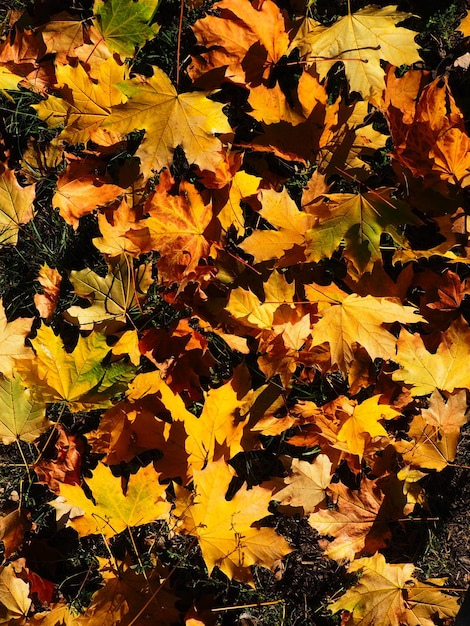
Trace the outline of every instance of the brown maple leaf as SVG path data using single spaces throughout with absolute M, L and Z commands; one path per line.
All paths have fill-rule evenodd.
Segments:
M 355 491 L 339 483 L 330 485 L 329 490 L 330 495 L 337 509 L 323 508 L 309 515 L 308 523 L 322 535 L 329 535 L 335 538 L 332 542 L 323 541 L 328 557 L 338 560 L 346 558 L 352 561 L 358 556 L 365 553 L 373 553 L 377 550 L 386 546 L 391 536 L 389 521 L 402 517 L 405 500 L 399 482 L 387 479 L 371 480 L 363 478 L 359 490 Z

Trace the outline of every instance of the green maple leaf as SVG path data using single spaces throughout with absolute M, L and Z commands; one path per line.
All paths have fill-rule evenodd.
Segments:
M 98 20 L 98 27 L 109 49 L 124 56 L 134 57 L 135 47 L 142 47 L 147 41 L 155 36 L 159 28 L 149 25 L 159 4 L 159 0 L 140 0 L 136 1 L 122 0 L 95 0 L 93 11 Z
M 390 197 L 390 189 L 384 188 L 362 194 L 332 194 L 325 196 L 329 201 L 316 208 L 316 223 L 306 234 L 308 261 L 317 261 L 331 256 L 341 243 L 345 243 L 344 254 L 360 272 L 371 271 L 375 261 L 382 259 L 380 243 L 382 233 L 388 233 L 398 245 L 405 248 L 409 247 L 404 236 L 399 227 L 405 224 L 418 224 L 419 220 L 413 215 L 406 203 Z

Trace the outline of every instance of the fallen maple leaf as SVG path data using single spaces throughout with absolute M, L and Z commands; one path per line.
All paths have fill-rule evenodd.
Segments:
M 117 105 L 125 100 L 123 93 L 114 86 L 125 79 L 125 66 L 119 64 L 112 56 L 100 65 L 94 80 L 80 63 L 75 67 L 68 65 L 57 65 L 56 70 L 59 91 L 63 97 L 49 95 L 47 99 L 34 106 L 41 120 L 45 120 L 50 127 L 54 128 L 63 127 L 59 137 L 69 143 L 85 143 L 90 139 L 92 131 L 98 129 L 108 117 L 112 106 Z
M 183 420 L 187 436 L 185 447 L 188 457 L 189 473 L 202 469 L 206 466 L 207 462 L 218 457 L 216 449 L 225 450 L 227 460 L 243 450 L 241 443 L 247 421 L 250 406 L 256 398 L 255 394 L 251 391 L 245 396 L 242 391 L 240 381 L 243 377 L 243 372 L 236 371 L 233 379 L 217 389 L 212 389 L 207 393 L 202 411 L 199 417 L 189 415 Z
M 32 353 L 30 348 L 25 345 L 25 339 L 29 334 L 32 326 L 33 318 L 20 318 L 8 323 L 2 301 L 0 299 L 0 372 L 7 376 L 13 375 L 13 367 L 15 362 L 15 358 L 30 358 Z
M 5 82 L 1 88 L 18 90 L 18 85 L 13 86 L 10 71 L 16 75 L 17 81 L 22 86 L 33 91 L 42 93 L 54 83 L 54 68 L 50 59 L 44 60 L 45 48 L 42 38 L 36 31 L 25 28 L 15 28 L 11 30 L 11 36 L 2 38 L 0 45 L 0 66 L 3 66 L 0 75 Z
M 52 425 L 45 415 L 45 405 L 37 403 L 32 399 L 31 390 L 24 386 L 20 377 L 15 373 L 11 379 L 0 374 L 0 439 L 3 444 L 10 444 L 15 441 L 22 440 L 31 443 Z
M 79 485 L 81 481 L 81 462 L 82 456 L 85 451 L 85 444 L 83 438 L 79 436 L 68 434 L 61 424 L 56 424 L 55 427 L 54 437 L 49 437 L 47 444 L 42 450 L 39 445 L 40 453 L 39 458 L 34 464 L 34 470 L 38 477 L 38 482 L 44 482 L 49 486 L 50 490 L 58 494 L 60 493 L 60 483 L 73 484 Z M 53 450 L 51 455 L 49 446 L 52 438 Z
M 466 37 L 470 36 L 470 10 L 469 12 L 468 10 L 466 15 L 462 20 L 456 30 L 458 30 L 462 32 L 464 36 L 465 37 Z
M 196 269 L 200 260 L 209 255 L 210 245 L 207 231 L 212 218 L 211 205 L 206 203 L 193 185 L 183 181 L 177 194 L 170 194 L 169 191 L 174 181 L 167 171 L 161 175 L 159 184 L 154 192 L 146 200 L 144 209 L 148 217 L 138 222 L 127 232 L 127 238 L 143 252 L 157 250 L 161 256 L 157 264 L 160 274 L 165 282 L 181 281 L 183 277 L 188 276 Z
M 96 170 L 103 164 L 100 160 L 91 158 L 85 159 L 77 159 L 67 155 L 68 165 L 66 170 L 58 176 L 57 188 L 52 201 L 54 207 L 59 209 L 59 213 L 67 223 L 77 229 L 79 224 L 79 218 L 91 213 L 100 207 L 104 207 L 118 198 L 125 191 L 120 187 L 111 183 L 109 176 L 98 176 Z
M 421 338 L 418 334 L 412 334 L 403 329 L 397 343 L 397 354 L 393 358 L 401 367 L 392 373 L 393 380 L 402 381 L 413 386 L 411 392 L 413 396 L 425 395 L 432 392 L 436 389 L 452 392 L 456 389 L 462 389 L 470 387 L 470 372 L 466 366 L 468 355 L 468 347 L 470 340 L 470 329 L 467 323 L 462 320 L 456 320 L 443 334 L 436 353 L 430 353 L 425 347 Z
M 272 327 L 276 311 L 284 304 L 292 305 L 295 289 L 294 284 L 288 284 L 284 276 L 275 270 L 264 284 L 264 302 L 260 301 L 254 293 L 241 287 L 232 290 L 229 299 L 226 309 L 234 318 L 242 321 L 245 325 L 255 328 L 264 329 Z
M 423 86 L 427 77 L 417 75 L 411 80 L 388 77 L 387 98 L 390 101 L 385 111 L 395 148 L 391 155 L 396 163 L 409 170 L 414 176 L 423 178 L 427 186 L 435 184 L 440 180 L 447 180 L 453 184 L 468 185 L 470 181 L 469 174 L 470 163 L 464 148 L 469 144 L 464 117 L 453 97 L 447 79 L 438 78 Z M 408 96 L 416 101 L 409 107 L 404 106 L 402 94 L 408 87 L 411 92 Z
M 380 395 L 375 395 L 353 408 L 353 414 L 344 421 L 338 433 L 338 441 L 346 443 L 348 448 L 351 453 L 356 454 L 362 459 L 367 438 L 379 436 L 387 436 L 387 432 L 378 421 L 385 419 L 389 420 L 399 416 L 400 412 L 388 405 L 384 404 L 379 404 Z
M 145 130 L 145 135 L 136 153 L 141 162 L 141 170 L 145 178 L 151 177 L 153 173 L 171 165 L 173 152 L 177 146 L 182 145 L 189 162 L 197 164 L 202 169 L 215 169 L 221 159 L 222 144 L 217 135 L 230 132 L 231 128 L 222 110 L 223 104 L 208 99 L 208 93 L 200 92 L 193 92 L 178 94 L 167 76 L 161 69 L 153 67 L 154 75 L 149 78 L 138 77 L 119 84 L 120 91 L 128 97 L 128 101 L 120 106 L 115 106 L 103 124 L 103 128 L 123 136 L 137 130 Z
M 337 509 L 323 508 L 309 515 L 308 520 L 309 524 L 324 536 L 330 536 L 335 538 L 330 542 L 325 541 L 326 553 L 330 558 L 340 561 L 346 558 L 353 562 L 357 555 L 371 553 L 386 546 L 391 537 L 389 522 L 402 516 L 406 500 L 398 486 L 390 482 L 385 482 L 381 479 L 373 481 L 363 478 L 358 491 L 350 489 L 341 483 L 331 483 L 328 489 L 330 496 L 336 504 Z
M 19 623 L 24 622 L 31 606 L 32 602 L 29 597 L 30 585 L 16 575 L 13 564 L 10 563 L 4 566 L 0 566 L 0 607 L 1 605 L 2 622 L 6 624 L 15 622 Z
M 298 39 L 294 38 L 289 49 L 299 48 L 301 55 L 310 65 L 315 63 L 320 78 L 324 78 L 332 66 L 338 61 L 343 61 L 351 90 L 359 93 L 366 99 L 374 103 L 379 103 L 385 85 L 384 74 L 380 64 L 380 60 L 386 60 L 396 66 L 405 64 L 410 65 L 419 60 L 418 47 L 414 40 L 415 34 L 405 28 L 395 26 L 413 14 L 397 11 L 396 5 L 379 8 L 373 5 L 369 5 L 353 14 L 349 13 L 330 26 L 315 25 L 312 30 Z
M 120 256 L 125 253 L 132 256 L 137 257 L 141 252 L 141 248 L 130 240 L 126 235 L 132 229 L 142 216 L 142 207 L 130 207 L 125 197 L 116 208 L 112 207 L 98 213 L 98 224 L 100 232 L 102 236 L 93 239 L 93 243 L 102 253 L 112 257 Z
M 97 19 L 97 26 L 109 49 L 126 57 L 134 57 L 135 47 L 141 47 L 157 33 L 159 27 L 151 27 L 150 23 L 159 4 L 159 0 L 140 0 L 130 3 L 126 0 L 94 0 L 93 12 Z
M 341 610 L 349 612 L 344 615 L 345 623 L 355 626 L 374 626 L 378 624 L 385 626 L 400 626 L 404 624 L 431 626 L 436 622 L 430 620 L 436 614 L 444 618 L 450 618 L 456 615 L 458 609 L 457 598 L 446 595 L 435 586 L 420 582 L 412 576 L 415 568 L 412 563 L 388 564 L 382 554 L 376 553 L 373 557 L 355 560 L 348 568 L 348 572 L 361 574 L 358 582 L 337 600 L 329 605 L 329 609 L 334 613 Z
M 333 254 L 343 240 L 345 241 L 344 256 L 351 260 L 360 273 L 372 270 L 374 262 L 382 259 L 381 244 L 382 233 L 388 233 L 398 245 L 405 248 L 410 247 L 398 226 L 406 224 L 418 224 L 419 220 L 413 215 L 407 204 L 391 197 L 391 189 L 383 188 L 363 194 L 331 194 L 324 196 L 329 201 L 315 206 L 315 222 L 307 232 L 305 238 L 307 249 L 307 260 L 318 261 Z
M 39 29 L 45 44 L 47 53 L 51 54 L 56 54 L 56 63 L 67 64 L 67 58 L 75 56 L 74 52 L 76 48 L 84 43 L 83 31 L 84 25 L 83 20 L 75 20 L 68 12 L 61 12 L 50 17 L 50 19 L 43 25 Z
M 152 282 L 152 266 L 148 264 L 143 264 L 134 269 L 133 259 L 125 254 L 108 261 L 109 272 L 104 278 L 90 269 L 71 272 L 70 277 L 75 293 L 91 301 L 91 306 L 84 308 L 77 305 L 70 307 L 67 311 L 67 316 L 82 328 L 89 330 L 96 324 L 107 322 L 125 323 L 131 311 L 138 308 Z
M 43 325 L 38 329 L 36 337 L 31 341 L 36 354 L 35 358 L 15 358 L 15 366 L 23 381 L 32 391 L 33 398 L 37 403 L 67 402 L 72 411 L 84 410 L 84 407 L 105 407 L 111 404 L 109 397 L 117 392 L 133 376 L 134 368 L 118 362 L 105 367 L 103 361 L 110 349 L 103 334 L 92 333 L 87 337 L 79 337 L 78 342 L 73 352 L 69 353 L 65 351 L 61 338 L 55 335 L 50 327 Z
M 438 390 L 434 390 L 429 400 L 429 407 L 413 418 L 408 433 L 412 441 L 401 440 L 394 443 L 395 448 L 401 453 L 405 462 L 412 467 L 441 470 L 454 461 L 461 428 L 467 421 L 467 411 L 466 390 L 455 392 L 445 402 L 443 396 Z
M 181 488 L 177 488 L 177 503 L 173 514 L 180 520 L 176 530 L 197 537 L 202 553 L 210 574 L 216 566 L 231 579 L 253 584 L 250 569 L 251 565 L 257 564 L 270 569 L 276 561 L 292 551 L 285 539 L 276 534 L 273 528 L 259 526 L 257 522 L 267 515 L 269 503 L 272 498 L 272 490 L 255 485 L 249 491 L 244 485 L 229 502 L 225 496 L 233 475 L 223 459 L 216 462 L 209 462 L 204 470 L 194 470 L 194 496 Z
M 240 247 L 248 254 L 253 255 L 255 264 L 267 260 L 276 259 L 276 266 L 281 267 L 294 264 L 304 259 L 305 235 L 306 231 L 313 226 L 314 217 L 299 210 L 285 189 L 280 193 L 273 190 L 264 190 L 259 193 L 259 197 L 262 207 L 259 213 L 264 219 L 274 226 L 277 230 L 255 230 L 243 242 Z
M 220 69 L 225 78 L 236 83 L 256 85 L 263 80 L 267 80 L 276 63 L 286 52 L 289 42 L 284 17 L 277 5 L 270 0 L 252 3 L 247 0 L 224 0 L 215 4 L 214 8 L 220 12 L 217 16 L 207 16 L 194 24 L 193 29 L 199 44 L 204 46 L 209 50 L 194 58 L 188 71 L 195 82 L 208 71 Z M 220 76 L 217 81 L 220 85 Z
M 323 312 L 322 317 L 313 328 L 312 335 L 312 346 L 328 342 L 330 346 L 332 364 L 337 364 L 340 369 L 346 372 L 354 357 L 353 346 L 355 342 L 364 347 L 372 359 L 381 358 L 393 358 L 397 341 L 395 337 L 383 327 L 384 323 L 400 322 L 405 323 L 413 323 L 425 320 L 421 316 L 416 314 L 413 308 L 396 303 L 384 298 L 375 298 L 371 296 L 362 297 L 352 294 L 345 298 L 341 304 L 333 305 Z
M 312 513 L 315 509 L 326 497 L 326 490 L 330 483 L 332 477 L 331 472 L 332 464 L 327 455 L 319 454 L 312 463 L 293 458 L 289 469 L 290 475 L 282 481 L 285 485 L 281 490 L 274 493 L 272 497 L 282 505 L 287 505 L 293 507 L 302 507 L 304 514 Z
M 12 245 L 16 245 L 18 238 L 18 232 L 22 224 L 29 222 L 33 217 L 33 203 L 35 196 L 35 184 L 24 187 L 19 184 L 13 171 L 7 168 L 5 164 L 0 164 L 0 246 L 8 244 Z
M 24 535 L 35 526 L 30 520 L 30 515 L 25 509 L 19 508 L 0 518 L 0 539 L 3 543 L 5 552 L 5 558 L 9 558 L 21 545 L 24 539 Z M 0 605 L 3 605 L 3 596 L 0 589 Z
M 249 174 L 239 169 L 235 174 L 230 182 L 228 197 L 226 196 L 223 206 L 219 209 L 215 209 L 213 204 L 214 212 L 221 225 L 222 229 L 226 232 L 231 227 L 238 231 L 244 228 L 244 220 L 243 211 L 240 204 L 242 200 L 246 200 L 247 198 L 256 194 L 258 190 L 261 178 Z
M 81 508 L 83 513 L 70 519 L 68 523 L 82 536 L 86 536 L 90 534 L 102 534 L 105 538 L 110 538 L 126 529 L 160 519 L 166 519 L 172 506 L 165 498 L 166 485 L 161 485 L 158 480 L 159 475 L 155 471 L 152 465 L 140 469 L 137 474 L 131 475 L 125 494 L 123 493 L 120 479 L 114 477 L 109 467 L 100 463 L 86 482 L 93 495 L 93 501 L 87 497 L 79 485 L 60 484 L 60 495 L 66 499 L 67 505 Z M 50 503 L 54 508 L 56 500 Z

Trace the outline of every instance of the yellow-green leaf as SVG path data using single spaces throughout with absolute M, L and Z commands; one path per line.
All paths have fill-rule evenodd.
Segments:
M 36 356 L 31 359 L 16 359 L 16 369 L 27 386 L 31 389 L 36 402 L 67 402 L 71 411 L 110 406 L 110 395 L 114 395 L 120 387 L 120 383 L 125 383 L 133 373 L 134 368 L 117 362 L 106 367 L 102 362 L 110 351 L 104 335 L 93 332 L 87 337 L 80 337 L 73 352 L 67 352 L 60 337 L 55 335 L 50 327 L 43 325 L 37 330 L 37 336 L 31 340 Z
M 0 439 L 3 444 L 9 444 L 19 439 L 28 442 L 34 441 L 38 436 L 49 428 L 51 424 L 45 417 L 45 405 L 36 403 L 31 397 L 31 391 L 23 386 L 21 380 L 16 374 L 10 379 L 0 374 Z
M 107 539 L 128 528 L 167 518 L 171 507 L 165 496 L 165 485 L 161 485 L 158 480 L 158 475 L 151 464 L 130 477 L 125 495 L 123 492 L 120 478 L 114 477 L 109 467 L 100 463 L 86 482 L 92 493 L 94 502 L 86 496 L 82 488 L 76 485 L 61 484 L 60 495 L 66 499 L 67 505 L 78 507 L 83 511 L 83 515 L 77 516 L 70 520 L 69 524 L 82 536 L 93 534 L 103 534 Z

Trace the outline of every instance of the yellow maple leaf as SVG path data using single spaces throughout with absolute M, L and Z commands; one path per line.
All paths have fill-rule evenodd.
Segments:
M 155 172 L 171 165 L 173 152 L 177 146 L 182 145 L 189 162 L 197 164 L 201 169 L 214 170 L 221 159 L 222 143 L 216 135 L 232 131 L 222 110 L 223 105 L 208 99 L 208 93 L 202 92 L 177 93 L 169 78 L 161 69 L 153 67 L 154 74 L 151 78 L 137 77 L 120 84 L 119 87 L 128 98 L 127 102 L 114 108 L 103 124 L 104 128 L 123 136 L 136 130 L 145 130 L 145 136 L 136 153 L 141 162 L 141 169 L 146 179 Z
M 0 164 L 0 246 L 8 244 L 12 245 L 16 245 L 18 238 L 18 232 L 21 225 L 26 223 L 33 218 L 33 202 L 35 198 L 35 184 L 30 185 L 23 187 L 19 184 L 13 171 L 7 168 L 4 164 Z
M 407 434 L 413 441 L 399 440 L 394 443 L 395 448 L 401 453 L 405 462 L 410 466 L 441 471 L 450 463 L 454 461 L 461 428 L 467 421 L 467 412 L 466 391 L 463 389 L 450 395 L 446 402 L 439 390 L 434 390 L 429 400 L 429 407 L 414 417 Z
M 442 335 L 441 341 L 436 352 L 432 353 L 427 350 L 419 334 L 413 334 L 403 329 L 397 343 L 397 354 L 393 358 L 401 367 L 392 373 L 393 380 L 402 381 L 413 386 L 411 392 L 413 396 L 427 395 L 437 389 L 444 391 L 452 392 L 456 389 L 462 389 L 470 387 L 470 371 L 467 367 L 468 353 L 468 347 L 470 343 L 470 329 L 467 323 L 462 320 L 456 320 Z
M 388 436 L 388 433 L 379 421 L 385 419 L 392 419 L 399 416 L 400 412 L 385 404 L 379 404 L 380 395 L 375 395 L 354 407 L 352 415 L 344 421 L 338 433 L 338 441 L 346 443 L 350 452 L 358 455 L 361 459 L 364 453 L 366 441 L 369 437 L 384 436 Z
M 235 372 L 235 378 L 218 388 L 209 390 L 206 397 L 201 415 L 197 417 L 189 415 L 184 419 L 184 424 L 187 435 L 185 446 L 188 455 L 189 472 L 202 469 L 208 461 L 213 459 L 217 444 L 221 447 L 225 445 L 227 458 L 231 458 L 243 449 L 241 442 L 247 422 L 247 417 L 250 404 L 256 399 L 252 391 L 246 396 L 241 395 L 238 382 L 241 375 Z
M 405 323 L 413 323 L 425 320 L 411 307 L 399 304 L 385 298 L 375 298 L 371 296 L 360 297 L 356 294 L 351 294 L 345 298 L 341 304 L 333 305 L 323 312 L 322 319 L 317 322 L 312 331 L 312 346 L 328 342 L 330 347 L 332 365 L 337 364 L 342 370 L 346 372 L 354 357 L 353 345 L 357 343 L 364 347 L 372 359 L 379 358 L 389 359 L 394 357 L 397 339 L 383 327 L 384 323 L 400 322 Z
M 469 12 L 468 10 L 466 15 L 462 20 L 457 28 L 457 30 L 458 30 L 463 33 L 464 37 L 469 37 L 470 35 L 470 10 Z
M 142 468 L 135 475 L 131 475 L 125 495 L 123 492 L 120 479 L 113 476 L 110 468 L 100 463 L 93 472 L 92 478 L 87 479 L 86 483 L 92 492 L 94 502 L 86 496 L 82 488 L 76 485 L 61 484 L 60 489 L 61 497 L 65 498 L 68 506 L 78 507 L 84 512 L 69 520 L 69 525 L 76 529 L 80 536 L 86 536 L 90 534 L 103 534 L 107 539 L 128 528 L 144 524 L 160 519 L 166 519 L 172 506 L 165 498 L 165 485 L 161 485 L 158 481 L 158 475 L 152 465 Z M 55 506 L 57 502 L 52 500 L 51 506 Z
M 58 89 L 62 97 L 49 95 L 47 99 L 34 106 L 40 118 L 53 128 L 63 127 L 59 137 L 69 143 L 86 143 L 90 138 L 91 131 L 99 128 L 108 117 L 112 106 L 122 103 L 125 99 L 125 95 L 114 85 L 125 79 L 126 72 L 125 66 L 118 63 L 115 58 L 111 56 L 100 65 L 93 80 L 80 63 L 75 67 L 71 65 L 56 65 Z
M 33 355 L 31 349 L 25 345 L 25 340 L 31 330 L 33 318 L 18 318 L 12 322 L 8 322 L 2 302 L 0 299 L 0 372 L 7 376 L 13 375 L 13 367 L 15 362 L 15 358 L 29 358 Z
M 262 205 L 259 214 L 274 226 L 277 230 L 256 230 L 239 246 L 247 253 L 253 255 L 255 263 L 272 259 L 276 259 L 278 266 L 291 265 L 306 258 L 302 250 L 305 244 L 305 232 L 314 225 L 314 217 L 298 210 L 296 204 L 290 197 L 286 189 L 281 192 L 277 192 L 273 190 L 264 190 L 259 193 L 259 199 Z
M 119 356 L 128 355 L 131 363 L 137 367 L 140 363 L 141 353 L 139 347 L 139 339 L 137 330 L 128 330 L 122 334 L 112 348 L 112 354 Z
M 208 463 L 204 470 L 194 470 L 194 497 L 182 488 L 177 488 L 177 502 L 174 514 L 180 520 L 177 530 L 197 537 L 205 561 L 210 574 L 216 566 L 230 578 L 252 584 L 250 566 L 256 564 L 270 569 L 277 560 L 289 553 L 291 549 L 285 539 L 276 534 L 273 528 L 261 527 L 255 523 L 269 514 L 268 508 L 272 495 L 272 490 L 255 485 L 250 491 L 244 485 L 229 502 L 225 497 L 230 482 L 233 475 L 225 462 L 221 460 Z
M 252 292 L 241 287 L 232 290 L 229 299 L 226 309 L 236 319 L 241 320 L 243 324 L 254 328 L 263 329 L 272 327 L 275 313 L 283 304 L 288 304 L 292 305 L 295 289 L 294 283 L 288 284 L 284 276 L 275 270 L 264 284 L 264 302 L 260 301 L 258 297 Z
M 388 564 L 382 554 L 377 553 L 372 556 L 355 560 L 348 568 L 349 573 L 361 573 L 359 581 L 337 600 L 328 606 L 333 613 L 343 610 L 350 614 L 344 617 L 351 626 L 400 626 L 404 624 L 431 626 L 435 623 L 431 618 L 436 614 L 443 618 L 450 618 L 456 615 L 458 608 L 457 598 L 446 595 L 435 585 L 423 583 L 412 577 L 415 567 L 413 563 Z
M 230 184 L 230 188 L 229 195 L 223 207 L 217 213 L 217 217 L 223 230 L 227 231 L 232 224 L 236 231 L 243 229 L 244 222 L 244 218 L 240 203 L 244 199 L 257 193 L 261 178 L 249 174 L 239 169 L 235 174 Z
M 410 65 L 419 60 L 418 47 L 414 40 L 415 33 L 407 29 L 395 26 L 413 14 L 397 11 L 397 6 L 393 5 L 380 8 L 371 5 L 341 18 L 331 26 L 316 25 L 298 40 L 294 38 L 289 50 L 298 47 L 302 57 L 312 64 L 319 60 L 316 64 L 316 68 L 321 78 L 325 77 L 330 68 L 338 61 L 343 61 L 351 90 L 359 93 L 366 99 L 375 103 L 379 102 L 385 85 L 384 74 L 379 61 L 384 60 L 396 66 L 406 64 Z

